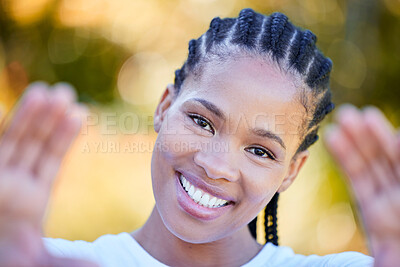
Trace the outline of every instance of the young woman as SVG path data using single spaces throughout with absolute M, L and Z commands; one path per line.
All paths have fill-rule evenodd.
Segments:
M 158 136 L 153 154 L 151 171 L 154 195 L 156 204 L 151 215 L 143 227 L 134 232 L 103 236 L 92 243 L 57 239 L 41 238 L 41 223 L 52 180 L 64 155 L 79 129 L 79 120 L 69 115 L 71 110 L 78 109 L 72 91 L 64 85 L 57 85 L 50 91 L 42 84 L 34 84 L 28 90 L 0 143 L 0 266 L 87 266 L 91 260 L 101 266 L 369 266 L 396 266 L 400 261 L 400 143 L 389 123 L 377 109 L 371 108 L 360 111 L 351 106 L 341 108 L 337 117 L 337 125 L 330 129 L 326 138 L 328 147 L 349 176 L 362 214 L 374 258 L 355 252 L 349 252 L 323 256 L 306 256 L 294 254 L 290 248 L 278 246 L 276 230 L 276 211 L 278 195 L 291 185 L 308 157 L 308 147 L 318 139 L 317 133 L 320 122 L 333 108 L 329 86 L 329 74 L 333 63 L 315 47 L 316 37 L 312 32 L 294 27 L 283 14 L 261 15 L 250 9 L 243 9 L 237 18 L 213 19 L 209 30 L 199 38 L 189 42 L 189 55 L 183 67 L 176 71 L 175 83 L 167 86 L 155 111 L 154 126 Z M 262 245 L 255 241 L 255 217 L 266 207 L 267 244 Z M 60 257 L 68 257 L 90 261 L 74 260 Z

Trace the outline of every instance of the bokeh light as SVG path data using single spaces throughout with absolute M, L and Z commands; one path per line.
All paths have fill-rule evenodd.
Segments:
M 397 127 L 400 119 L 400 37 L 400 2 L 396 0 L 366 1 L 334 0 L 325 1 L 311 0 L 205 0 L 58 0 L 0 0 L 0 114 L 10 111 L 29 83 L 39 79 L 51 83 L 65 81 L 75 86 L 80 100 L 88 105 L 91 115 L 64 162 L 55 186 L 45 226 L 46 236 L 74 239 L 94 240 L 102 234 L 134 231 L 144 223 L 154 204 L 151 188 L 150 170 L 151 152 L 156 136 L 152 128 L 152 115 L 164 89 L 174 78 L 174 71 L 182 65 L 187 55 L 188 41 L 206 32 L 212 17 L 235 17 L 242 8 L 249 7 L 266 14 L 278 11 L 285 13 L 297 25 L 311 30 L 317 35 L 320 49 L 334 61 L 331 85 L 336 104 L 350 102 L 360 106 L 377 104 Z M 368 253 L 364 235 L 343 175 L 328 155 L 322 143 L 319 142 L 310 149 L 311 156 L 295 183 L 280 197 L 278 221 L 280 244 L 292 247 L 297 253 L 322 254 L 352 250 Z M 262 231 L 262 220 L 258 227 Z

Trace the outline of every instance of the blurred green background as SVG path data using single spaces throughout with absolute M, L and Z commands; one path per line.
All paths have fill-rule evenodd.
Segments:
M 5 114 L 15 103 L 30 82 L 41 80 L 51 83 L 62 81 L 70 83 L 77 89 L 79 99 L 90 107 L 90 116 L 80 135 L 68 154 L 56 183 L 45 226 L 47 236 L 74 239 L 93 240 L 102 234 L 134 230 L 144 223 L 154 204 L 151 188 L 150 173 L 151 150 L 156 136 L 152 128 L 152 114 L 164 88 L 173 81 L 175 69 L 179 68 L 187 57 L 187 42 L 207 31 L 211 18 L 236 16 L 242 8 L 249 7 L 266 14 L 276 11 L 284 12 L 295 24 L 313 31 L 318 37 L 319 48 L 334 61 L 331 84 L 336 104 L 350 102 L 358 106 L 375 105 L 382 109 L 396 127 L 400 123 L 400 0 L 352 0 L 292 0 L 249 1 L 239 0 L 56 0 L 0 0 L 0 114 Z M 291 188 L 281 196 L 279 207 L 279 230 L 281 244 L 291 246 L 296 252 L 324 254 L 352 250 L 368 253 L 363 234 L 343 176 L 319 142 L 311 148 L 311 157 L 300 176 Z

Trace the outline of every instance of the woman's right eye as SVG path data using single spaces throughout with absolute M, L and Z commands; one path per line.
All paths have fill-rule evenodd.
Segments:
M 210 122 L 204 118 L 198 115 L 197 115 L 192 114 L 188 116 L 198 125 L 205 130 L 210 131 L 208 132 L 214 133 L 214 131 L 212 127 Z

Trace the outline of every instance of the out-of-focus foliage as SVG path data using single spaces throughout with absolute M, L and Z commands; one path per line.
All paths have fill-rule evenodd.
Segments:
M 124 61 L 131 53 L 99 35 L 95 30 L 84 27 L 71 27 L 60 22 L 55 15 L 60 3 L 56 1 L 40 1 L 35 5 L 35 1 L 3 1 L 0 7 L 0 16 L 1 29 L 0 33 L 2 52 L 4 58 L 6 77 L 11 90 L 21 91 L 29 81 L 42 80 L 52 83 L 59 81 L 68 81 L 76 87 L 82 100 L 106 103 L 114 100 L 114 87 L 119 69 Z
M 91 116 L 65 162 L 58 181 L 46 225 L 46 234 L 56 237 L 91 240 L 102 234 L 133 230 L 144 222 L 154 203 L 151 191 L 150 169 L 151 149 L 156 136 L 151 129 L 151 115 L 165 86 L 173 81 L 174 70 L 180 67 L 187 56 L 187 42 L 205 32 L 214 16 L 236 16 L 242 8 L 249 7 L 266 14 L 276 11 L 284 12 L 295 24 L 313 31 L 318 37 L 319 48 L 334 61 L 331 83 L 336 103 L 350 102 L 360 106 L 373 104 L 381 108 L 395 125 L 399 125 L 400 79 L 400 2 L 396 0 L 365 0 L 361 1 L 339 0 L 248 0 L 0 0 L 0 113 L 9 110 L 29 83 L 36 80 L 51 82 L 67 81 L 76 87 L 80 101 L 91 104 Z M 341 175 L 319 143 L 311 149 L 311 157 L 300 177 L 290 189 L 282 195 L 279 213 L 279 228 L 282 244 L 291 246 L 299 253 L 329 253 L 347 250 L 367 251 L 355 212 Z M 136 127 L 141 131 L 128 131 L 123 128 Z M 116 131 L 109 131 L 110 125 Z
M 27 82 L 39 79 L 51 82 L 63 80 L 71 83 L 76 87 L 82 100 L 87 101 L 93 100 L 102 103 L 110 103 L 121 95 L 124 100 L 135 105 L 154 105 L 158 98 L 146 92 L 161 92 L 161 88 L 153 89 L 152 85 L 165 86 L 153 81 L 158 79 L 165 83 L 172 81 L 174 69 L 179 67 L 185 58 L 188 40 L 197 37 L 206 30 L 212 17 L 217 16 L 235 16 L 242 7 L 251 7 L 266 14 L 277 11 L 286 13 L 296 25 L 311 29 L 318 37 L 318 43 L 324 52 L 334 60 L 332 83 L 338 102 L 347 101 L 360 105 L 374 104 L 384 108 L 395 106 L 400 98 L 399 80 L 400 50 L 400 35 L 399 4 L 397 0 L 376 1 L 372 0 L 358 1 L 331 0 L 327 1 L 308 0 L 304 1 L 251 1 L 209 0 L 205 1 L 117 0 L 70 0 L 66 1 L 44 0 L 0 0 L 1 50 L 0 58 L 12 89 L 20 91 Z M 125 61 L 126 65 L 118 75 Z M 119 94 L 114 90 L 119 89 Z

